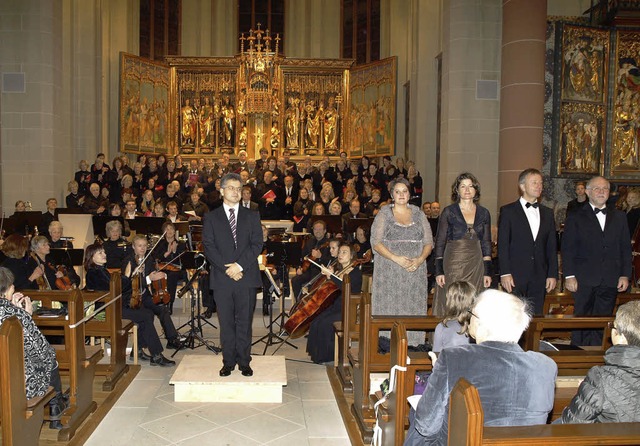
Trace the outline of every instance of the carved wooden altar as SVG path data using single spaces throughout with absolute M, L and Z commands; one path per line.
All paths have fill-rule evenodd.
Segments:
M 351 156 L 372 155 L 394 155 L 395 147 L 396 59 L 391 58 L 368 65 L 353 67 L 352 59 L 308 59 L 286 58 L 264 45 L 268 32 L 257 30 L 245 39 L 249 46 L 234 57 L 165 57 L 166 64 L 159 64 L 125 53 L 121 53 L 120 122 L 120 150 L 129 153 L 154 153 L 208 156 L 226 154 L 234 155 L 245 149 L 249 157 L 259 158 L 260 149 L 267 149 L 269 154 L 278 155 L 287 148 L 292 156 L 337 156 L 343 150 Z

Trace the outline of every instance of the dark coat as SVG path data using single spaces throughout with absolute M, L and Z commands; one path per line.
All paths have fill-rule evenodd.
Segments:
M 539 205 L 540 227 L 536 239 L 534 240 L 527 217 L 519 200 L 513 203 L 503 206 L 500 211 L 498 237 L 498 253 L 501 275 L 511 274 L 516 284 L 532 280 L 544 282 L 546 278 L 556 278 L 558 273 L 557 252 L 554 216 L 552 209 Z
M 631 277 L 631 248 L 630 239 L 626 216 L 623 212 L 611 207 L 607 208 L 605 228 L 603 232 L 590 204 L 569 214 L 566 221 L 562 242 L 563 273 L 566 277 L 575 276 L 578 282 L 578 288 L 582 284 L 592 286 L 604 285 L 610 287 L 616 287 L 620 277 Z
M 605 355 L 605 365 L 591 368 L 568 407 L 564 409 L 561 419 L 562 423 L 634 422 L 640 422 L 640 347 L 623 345 L 618 345 L 610 348 Z

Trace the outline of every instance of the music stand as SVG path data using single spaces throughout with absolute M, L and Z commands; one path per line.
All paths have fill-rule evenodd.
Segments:
M 29 235 L 32 230 L 37 228 L 42 220 L 43 214 L 38 211 L 23 211 L 19 212 L 16 212 L 11 216 L 9 218 L 14 231 L 23 235 Z
M 346 225 L 346 229 L 349 234 L 355 233 L 358 227 L 362 226 L 367 229 L 370 229 L 373 223 L 373 218 L 352 218 L 345 220 L 347 221 Z
M 176 237 L 183 236 L 189 234 L 190 231 L 189 222 L 185 221 L 180 221 L 182 222 L 177 222 L 173 223 L 177 233 Z
M 214 328 L 218 328 L 201 315 L 201 306 L 202 280 L 208 280 L 208 276 L 204 274 L 207 268 L 208 264 L 205 257 L 200 253 L 193 251 L 186 251 L 181 257 L 183 268 L 195 270 L 191 277 L 185 286 L 177 292 L 177 297 L 182 297 L 186 292 L 190 292 L 190 300 L 191 315 L 190 320 L 177 328 L 178 331 L 189 325 L 189 331 L 186 335 L 186 339 L 182 341 L 180 347 L 170 356 L 173 357 L 179 351 L 184 348 L 188 347 L 192 350 L 203 345 L 209 350 L 217 354 L 221 352 L 221 348 L 217 347 L 213 342 L 206 341 L 203 336 L 202 321 Z M 198 282 L 198 290 L 196 294 L 194 287 L 195 282 Z M 196 340 L 200 343 L 196 346 Z
M 312 228 L 316 221 L 321 220 L 325 222 L 327 231 L 332 234 L 342 233 L 342 221 L 341 216 L 331 215 L 315 215 L 310 218 Z
M 104 240 L 108 238 L 106 231 L 106 224 L 110 221 L 116 220 L 120 222 L 123 229 L 124 229 L 124 218 L 121 216 L 101 216 L 93 215 L 92 220 L 94 233 L 94 237 L 98 236 Z
M 59 248 L 53 249 L 52 247 L 48 256 L 51 260 L 54 265 L 79 266 L 83 265 L 84 255 L 84 249 L 69 249 Z
M 65 215 L 68 214 L 90 214 L 90 212 L 86 212 L 84 209 L 80 208 L 56 208 L 56 216 L 57 216 L 61 214 Z
M 298 243 L 290 242 L 280 242 L 267 240 L 266 247 L 268 263 L 282 267 L 283 275 L 280 282 L 284 285 L 284 268 L 297 267 L 301 265 L 301 247 Z M 274 318 L 273 313 L 273 301 L 269 292 L 263 286 L 263 299 L 269 299 L 269 316 L 268 333 L 259 339 L 252 343 L 252 346 L 262 342 L 266 343 L 263 353 L 265 355 L 268 347 L 277 344 L 285 343 L 297 349 L 298 347 L 293 344 L 273 331 L 274 324 L 278 324 L 281 330 L 284 325 L 284 318 L 286 314 L 284 310 L 284 304 L 282 304 L 280 313 Z M 265 267 L 265 273 L 269 279 L 276 293 L 281 299 L 281 303 L 284 303 L 285 297 L 276 285 L 270 271 Z
M 129 222 L 130 229 L 136 231 L 136 234 L 163 234 L 162 226 L 167 220 L 162 217 L 137 217 L 132 220 L 128 220 Z

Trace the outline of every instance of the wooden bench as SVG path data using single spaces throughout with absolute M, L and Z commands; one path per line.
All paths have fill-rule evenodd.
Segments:
M 588 424 L 544 425 L 505 427 L 484 427 L 484 421 L 483 410 L 477 389 L 464 379 L 460 379 L 451 392 L 449 412 L 449 446 L 511 445 L 552 445 L 557 446 L 578 445 L 582 446 L 601 445 L 640 445 L 640 423 L 602 423 Z
M 566 291 L 562 292 L 547 294 L 544 301 L 543 308 L 543 315 L 555 314 L 572 315 L 574 306 L 574 299 L 571 292 Z M 613 313 L 614 315 L 620 305 L 635 300 L 640 299 L 640 293 L 618 293 Z
M 26 399 L 24 361 L 23 332 L 21 324 L 15 315 L 3 322 L 0 328 L 0 412 L 2 439 L 1 444 L 5 446 L 28 446 L 37 445 L 44 418 L 44 407 L 55 394 L 51 386 L 43 396 Z
M 436 317 L 428 316 L 371 316 L 371 299 L 369 293 L 363 292 L 360 305 L 360 330 L 358 346 L 350 349 L 348 355 L 353 372 L 353 399 L 352 412 L 362 435 L 363 441 L 367 442 L 371 439 L 375 422 L 375 415 L 373 407 L 374 401 L 370 395 L 370 373 L 379 373 L 388 372 L 391 366 L 389 353 L 378 353 L 378 346 L 379 332 L 383 330 L 391 330 L 395 322 L 402 322 L 407 330 L 411 330 L 433 332 L 441 319 Z M 428 355 L 424 353 L 415 353 L 415 359 L 427 361 Z
M 61 375 L 69 375 L 69 407 L 63 414 L 61 420 L 63 427 L 59 432 L 58 441 L 69 441 L 86 418 L 95 411 L 97 405 L 93 398 L 93 382 L 97 363 L 104 356 L 101 347 L 85 346 L 85 325 L 81 324 L 74 328 L 70 328 L 84 317 L 83 299 L 81 291 L 76 289 L 69 291 L 30 291 L 29 295 L 33 301 L 40 301 L 44 307 L 52 308 L 52 302 L 66 302 L 68 311 L 68 317 L 48 317 L 34 316 L 34 320 L 44 335 L 64 335 L 64 345 L 54 345 Z
M 99 291 L 86 291 L 82 293 L 85 304 L 95 301 L 95 310 L 110 302 L 115 301 L 104 308 L 104 322 L 95 318 L 88 320 L 85 324 L 85 336 L 106 338 L 110 339 L 111 349 L 110 362 L 106 364 L 98 364 L 96 368 L 96 375 L 105 377 L 102 387 L 104 391 L 111 391 L 122 376 L 128 371 L 129 367 L 126 362 L 126 350 L 128 342 L 128 333 L 134 329 L 135 325 L 131 320 L 122 320 L 122 303 L 119 297 L 121 293 L 121 281 L 120 272 L 111 275 L 111 279 L 109 292 Z M 134 333 L 134 352 L 137 353 L 137 340 Z M 101 296 L 105 296 L 97 301 Z
M 345 275 L 343 279 L 342 312 L 342 320 L 334 323 L 336 357 L 334 363 L 336 369 L 336 373 L 342 387 L 343 393 L 352 393 L 353 389 L 352 378 L 352 372 L 348 357 L 348 352 L 353 343 L 357 342 L 359 337 L 359 307 L 361 294 L 352 294 L 351 289 L 349 276 Z M 347 327 L 346 332 L 343 327 Z

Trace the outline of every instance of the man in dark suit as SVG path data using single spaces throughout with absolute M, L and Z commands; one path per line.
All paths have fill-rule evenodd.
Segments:
M 229 376 L 237 364 L 243 376 L 253 376 L 253 371 L 250 366 L 251 357 L 252 321 L 257 289 L 262 285 L 257 259 L 262 250 L 262 232 L 259 213 L 240 206 L 242 188 L 239 174 L 231 173 L 222 177 L 221 190 L 224 205 L 206 214 L 204 219 L 203 238 L 206 256 L 211 265 L 210 284 L 213 291 L 219 317 L 223 359 L 223 366 L 219 371 L 220 376 Z
M 284 179 L 284 185 L 281 190 L 280 205 L 282 212 L 282 218 L 291 220 L 293 217 L 293 206 L 298 199 L 299 191 L 299 187 L 294 184 L 294 180 L 293 176 L 288 174 Z
M 541 205 L 539 201 L 542 191 L 543 180 L 541 172 L 536 169 L 526 169 L 519 176 L 519 188 L 522 194 L 519 200 L 504 206 L 500 210 L 498 237 L 498 254 L 502 287 L 506 291 L 528 300 L 531 304 L 536 315 L 542 315 L 545 293 L 555 289 L 558 272 L 557 251 L 554 216 L 551 209 Z
M 244 185 L 242 188 L 242 195 L 241 206 L 247 208 L 251 210 L 258 211 L 259 209 L 259 204 L 252 200 L 253 191 L 250 186 Z
M 586 192 L 589 199 L 589 204 L 568 214 L 562 241 L 562 255 L 566 289 L 572 292 L 575 300 L 574 316 L 609 316 L 613 314 L 617 293 L 627 290 L 632 269 L 631 264 L 632 257 L 630 239 L 625 213 L 607 205 L 611 185 L 605 178 L 597 176 L 587 182 Z M 600 345 L 602 341 L 602 331 L 573 331 L 572 342 L 576 345 Z

